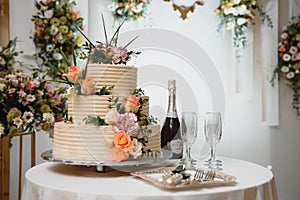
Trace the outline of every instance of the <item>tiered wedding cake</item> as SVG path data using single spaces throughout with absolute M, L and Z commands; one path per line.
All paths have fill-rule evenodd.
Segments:
M 73 89 L 68 95 L 68 116 L 71 122 L 60 122 L 55 125 L 53 145 L 53 158 L 61 160 L 96 161 L 118 161 L 125 160 L 129 158 L 138 158 L 142 152 L 156 151 L 160 150 L 160 125 L 149 124 L 149 97 L 131 93 L 136 89 L 137 83 L 137 68 L 131 66 L 103 64 L 88 64 L 86 77 L 92 77 L 94 82 L 95 92 L 105 88 L 113 88 L 111 94 L 96 95 L 77 95 Z M 98 122 L 102 120 L 102 125 L 95 125 L 92 123 L 86 123 L 94 120 Z

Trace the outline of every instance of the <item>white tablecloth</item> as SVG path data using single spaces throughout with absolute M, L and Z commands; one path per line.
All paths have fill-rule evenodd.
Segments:
M 131 176 L 127 173 L 114 170 L 110 170 L 104 173 L 97 172 L 94 167 L 76 166 L 60 164 L 61 163 L 44 163 L 36 166 L 30 169 L 26 172 L 22 195 L 22 200 L 115 200 L 119 199 L 126 200 L 190 200 L 194 199 L 213 200 L 213 199 L 220 200 L 277 200 L 277 193 L 274 178 L 272 172 L 266 168 L 256 164 L 231 158 L 222 158 L 223 162 L 223 172 L 237 177 L 237 184 L 229 186 L 207 187 L 202 187 L 184 190 L 167 190 L 159 188 L 141 179 Z

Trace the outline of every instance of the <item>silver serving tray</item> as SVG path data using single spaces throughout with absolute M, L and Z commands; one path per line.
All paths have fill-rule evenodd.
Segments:
M 154 167 L 170 165 L 171 162 L 178 161 L 176 160 L 170 160 L 171 156 L 171 152 L 166 150 L 161 149 L 158 153 L 159 154 L 155 157 L 150 156 L 152 155 L 144 154 L 138 158 L 134 159 L 135 158 L 130 158 L 126 160 L 120 162 L 108 161 L 90 161 L 68 160 L 61 160 L 53 158 L 52 151 L 53 150 L 49 150 L 42 153 L 41 156 L 44 160 L 51 162 L 56 162 L 71 165 L 91 166 L 95 166 L 97 167 L 97 171 L 104 171 L 104 167 L 110 167 L 119 169 L 120 168 L 136 166 L 139 167 Z

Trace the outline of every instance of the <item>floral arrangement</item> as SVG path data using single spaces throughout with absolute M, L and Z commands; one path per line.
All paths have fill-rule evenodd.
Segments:
M 9 41 L 9 42 L 6 46 L 0 47 L 0 77 L 4 77 L 7 74 L 15 70 L 15 69 L 19 69 L 22 63 L 21 62 L 16 60 L 15 57 L 17 57 L 20 53 L 24 53 L 21 51 L 16 51 L 16 48 L 17 38 L 13 38 L 15 39 Z
M 296 110 L 298 115 L 300 115 L 300 109 L 299 111 L 300 105 L 299 99 L 300 95 L 299 93 L 300 85 L 300 16 L 296 17 L 294 15 L 291 19 L 288 25 L 284 26 L 280 37 L 280 41 L 278 45 L 278 64 L 274 71 L 274 75 L 272 81 L 273 82 L 276 75 L 278 75 L 284 79 L 286 83 L 292 87 L 294 91 L 292 105 Z
M 267 21 L 269 26 L 273 28 L 272 22 L 269 16 L 265 13 L 260 5 L 259 5 L 257 0 L 220 0 L 219 6 L 215 9 L 217 16 L 221 19 L 218 31 L 225 26 L 226 30 L 233 31 L 233 46 L 237 49 L 236 56 L 238 58 L 240 57 L 239 52 L 240 49 L 245 47 L 247 39 L 245 33 L 246 29 L 250 28 L 251 25 L 255 25 L 254 20 L 256 16 L 256 12 L 258 13 L 260 18 L 263 23 Z
M 109 10 L 111 10 L 112 14 L 115 18 L 117 20 L 136 20 L 141 18 L 145 16 L 147 8 L 147 5 L 150 4 L 150 0 L 113 0 L 113 1 L 109 6 Z
M 64 58 L 63 53 L 69 59 L 81 54 L 82 47 L 81 49 L 82 38 L 76 34 L 78 26 L 83 31 L 83 18 L 80 17 L 80 13 L 73 10 L 73 8 L 76 4 L 75 1 L 57 0 L 41 0 L 34 3 L 37 10 L 33 15 L 32 20 L 34 23 L 35 29 L 32 33 L 32 38 L 37 50 L 36 56 L 41 66 L 39 70 L 43 72 L 45 76 L 49 76 L 55 79 L 65 72 L 67 67 L 67 64 Z
M 102 21 L 104 32 L 105 38 L 105 42 L 97 41 L 96 40 L 96 44 L 93 44 L 85 34 L 78 28 L 79 32 L 82 34 L 87 41 L 88 42 L 83 45 L 85 49 L 89 50 L 89 62 L 92 63 L 96 63 L 101 64 L 99 63 L 112 64 L 126 64 L 131 58 L 133 56 L 140 54 L 140 52 L 130 51 L 127 50 L 127 48 L 137 37 L 134 38 L 125 45 L 123 46 L 119 46 L 117 42 L 120 30 L 125 21 L 122 22 L 117 28 L 110 40 L 108 40 L 105 22 L 102 14 Z
M 145 146 L 147 142 L 147 134 L 151 134 L 151 130 L 140 126 L 143 122 L 141 120 L 142 117 L 141 110 L 143 106 L 147 101 L 147 99 L 142 99 L 141 95 L 144 95 L 144 91 L 140 89 L 134 91 L 126 97 L 124 99 L 121 103 L 117 103 L 119 98 L 115 99 L 114 103 L 110 111 L 107 113 L 105 121 L 106 121 L 108 125 L 112 125 L 112 128 L 115 134 L 114 133 L 113 143 L 111 151 L 112 160 L 118 162 L 123 160 L 127 160 L 130 156 L 136 158 L 140 156 L 144 153 L 143 146 Z M 145 124 L 147 125 L 152 122 L 146 121 Z
M 64 87 L 55 91 L 51 85 L 45 81 L 38 79 L 34 79 L 29 75 L 22 72 L 11 73 L 0 79 L 0 89 L 1 93 L 0 98 L 0 109 L 2 113 L 0 117 L 0 136 L 6 135 L 12 137 L 20 132 L 44 130 L 45 131 L 49 131 L 53 129 L 55 122 L 62 121 L 65 113 L 66 102 L 66 98 L 61 95 L 65 92 Z

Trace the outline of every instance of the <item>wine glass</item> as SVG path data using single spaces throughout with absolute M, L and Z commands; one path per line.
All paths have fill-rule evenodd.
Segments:
M 217 112 L 208 112 L 205 114 L 204 131 L 206 140 L 210 146 L 211 150 L 210 153 L 211 151 L 210 157 L 207 164 L 209 168 L 214 169 L 222 169 L 220 166 L 220 162 L 221 161 L 217 162 L 215 157 L 216 151 L 216 145 L 220 142 L 222 134 L 222 124 L 221 113 Z
M 180 124 L 181 130 L 181 135 L 183 143 L 184 148 L 186 152 L 185 153 L 183 156 L 182 160 L 182 164 L 186 165 L 187 166 L 192 166 L 194 163 L 194 159 L 191 158 L 191 147 L 193 143 L 194 143 L 197 136 L 197 116 L 195 112 L 182 112 L 181 121 L 181 126 Z

